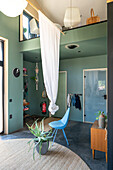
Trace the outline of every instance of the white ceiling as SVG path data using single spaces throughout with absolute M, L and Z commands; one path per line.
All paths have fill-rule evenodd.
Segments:
M 90 17 L 90 9 L 93 8 L 96 16 L 97 15 L 100 16 L 100 20 L 107 20 L 107 7 L 106 0 L 72 0 L 72 5 L 74 7 L 78 7 L 80 9 L 80 13 L 82 16 L 82 20 L 81 25 L 85 25 L 86 23 L 86 19 Z M 70 7 L 70 2 L 71 0 L 37 0 L 39 4 L 45 13 L 47 17 L 55 23 L 57 23 L 63 26 L 63 20 L 66 8 L 69 7 Z

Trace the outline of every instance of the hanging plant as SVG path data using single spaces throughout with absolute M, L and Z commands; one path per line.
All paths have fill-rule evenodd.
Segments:
M 38 90 L 38 85 L 39 79 L 38 72 L 39 74 L 38 63 L 36 63 L 35 72 L 36 76 L 35 77 L 31 77 L 32 80 L 35 80 L 36 86 L 36 90 Z

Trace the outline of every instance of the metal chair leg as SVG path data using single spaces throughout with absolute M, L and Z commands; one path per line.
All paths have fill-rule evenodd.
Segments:
M 69 144 L 69 143 L 66 136 L 64 129 L 62 129 L 63 133 L 67 143 L 68 146 Z
M 56 130 L 55 135 L 53 139 L 53 141 L 52 146 L 53 146 L 57 133 L 58 129 L 54 129 Z
M 53 136 L 56 130 L 55 128 L 52 134 L 52 136 Z

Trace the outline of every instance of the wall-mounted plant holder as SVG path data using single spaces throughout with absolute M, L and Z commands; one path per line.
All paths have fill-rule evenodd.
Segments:
M 36 90 L 38 90 L 38 86 L 39 78 L 38 72 L 39 73 L 38 63 L 36 63 L 35 71 L 36 73 L 35 84 L 36 82 Z

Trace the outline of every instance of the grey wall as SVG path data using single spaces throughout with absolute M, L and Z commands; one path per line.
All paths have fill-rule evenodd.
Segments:
M 30 110 L 25 112 L 28 113 L 31 115 L 44 116 L 48 116 L 48 112 L 47 111 L 46 115 L 44 115 L 41 113 L 40 104 L 41 102 L 46 101 L 48 106 L 48 100 L 47 98 L 45 99 L 42 98 L 42 92 L 44 89 L 43 78 L 42 71 L 41 62 L 38 63 L 39 67 L 39 82 L 38 91 L 36 90 L 35 81 L 31 79 L 31 77 L 35 77 L 35 68 L 36 64 L 31 62 L 25 61 L 24 60 L 23 66 L 28 69 L 27 70 L 28 77 L 24 77 L 25 80 L 25 78 L 28 79 L 28 94 L 27 99 L 29 103 L 30 101 L 29 109 Z
M 96 56 L 88 57 L 73 59 L 61 60 L 60 63 L 60 71 L 67 71 L 67 93 L 79 93 L 83 94 L 83 69 L 87 69 L 102 68 L 106 68 L 107 66 L 107 55 L 102 55 L 100 56 Z M 70 115 L 70 120 L 81 121 L 83 121 L 83 97 L 84 96 L 80 97 L 82 106 L 82 110 L 81 111 L 77 109 L 75 109 L 72 105 Z

